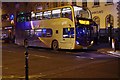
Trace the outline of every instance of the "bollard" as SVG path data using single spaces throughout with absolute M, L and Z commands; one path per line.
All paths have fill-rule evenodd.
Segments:
M 115 51 L 119 49 L 119 44 L 117 39 L 112 39 L 112 47 L 114 50 L 114 52 L 117 52 Z
M 29 69 L 28 64 L 28 57 L 29 59 L 28 54 L 28 42 L 26 38 L 24 42 L 25 50 L 26 50 L 25 53 L 25 80 L 29 80 L 28 75 L 28 67 Z
M 116 52 L 115 43 L 115 39 L 112 39 L 112 47 L 114 51 L 115 52 Z

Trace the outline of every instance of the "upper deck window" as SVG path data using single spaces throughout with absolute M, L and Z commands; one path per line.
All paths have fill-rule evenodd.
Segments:
M 91 18 L 90 12 L 86 9 L 82 9 L 84 8 L 74 6 L 73 8 L 74 8 L 75 19 L 76 17 L 87 18 Z
M 71 19 L 72 21 L 72 12 L 71 8 L 67 7 L 65 8 L 63 8 L 62 11 L 62 17 Z
M 113 0 L 107 0 L 106 4 L 104 5 L 107 6 L 108 5 L 112 5 L 113 4 Z
M 82 5 L 83 7 L 87 7 L 87 0 L 82 0 Z
M 22 12 L 18 14 L 17 17 L 17 22 L 23 22 L 30 21 L 32 17 L 31 18 L 31 13 L 24 13 Z
M 52 18 L 60 18 L 61 9 L 55 9 L 57 10 L 52 10 Z
M 94 6 L 99 6 L 100 5 L 99 0 L 94 0 Z
M 51 17 L 51 11 L 45 11 L 43 14 L 43 19 L 50 19 Z
M 107 4 L 109 4 L 113 3 L 113 0 L 107 0 Z
M 25 14 L 23 13 L 21 13 L 17 15 L 17 22 L 25 22 L 26 21 L 25 16 Z
M 37 20 L 41 20 L 42 18 L 42 12 L 38 12 L 40 13 L 36 13 L 36 18 Z
M 31 15 L 31 20 L 36 20 L 36 16 L 34 12 L 32 10 Z

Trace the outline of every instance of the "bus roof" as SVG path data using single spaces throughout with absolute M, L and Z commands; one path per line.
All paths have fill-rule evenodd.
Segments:
M 39 10 L 39 11 L 35 11 L 35 12 L 44 12 L 44 11 L 50 11 L 50 10 L 54 10 L 54 9 L 61 9 L 61 8 L 70 7 L 70 8 L 73 8 L 74 7 L 73 5 L 60 6 L 61 7 L 49 8 L 49 9 Z M 84 8 L 82 6 L 76 6 L 76 7 L 81 7 L 81 8 Z M 34 12 L 34 11 L 33 12 Z

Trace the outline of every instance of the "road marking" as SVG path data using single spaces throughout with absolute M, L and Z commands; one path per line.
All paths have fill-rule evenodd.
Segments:
M 93 65 L 96 63 L 102 63 L 100 62 L 105 63 L 109 61 L 103 61 L 99 60 L 101 61 L 95 61 L 83 64 L 81 67 L 81 65 L 71 66 L 61 67 L 53 71 L 53 70 L 45 72 L 40 73 L 36 75 L 29 75 L 29 79 L 35 78 L 33 79 L 38 78 L 42 78 L 46 76 L 54 75 L 61 74 L 64 72 L 72 71 L 73 70 L 82 68 L 86 66 Z M 24 79 L 25 77 L 26 76 L 14 75 L 10 75 L 6 76 L 0 76 L 0 78 L 5 79 Z M 111 62 L 110 60 L 109 62 Z
M 5 79 L 17 79 L 15 78 L 20 79 L 25 79 L 25 76 L 13 75 L 10 75 L 6 76 L 0 76 L 0 78 Z M 44 75 L 41 73 L 37 75 L 31 75 L 30 74 L 29 79 L 36 78 L 40 78 L 44 76 L 47 76 L 45 75 Z
M 10 51 L 2 50 L 9 53 L 17 53 L 13 51 Z
M 33 56 L 42 58 L 51 59 L 50 57 L 45 56 L 35 55 L 31 55 Z
M 11 53 L 12 52 L 14 51 L 7 51 Z

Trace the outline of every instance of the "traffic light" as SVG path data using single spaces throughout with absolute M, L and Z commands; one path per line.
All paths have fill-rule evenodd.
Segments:
M 12 13 L 10 16 L 10 20 L 14 20 L 14 15 Z

